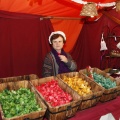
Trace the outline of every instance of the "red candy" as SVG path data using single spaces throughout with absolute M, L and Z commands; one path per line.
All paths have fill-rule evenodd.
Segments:
M 50 103 L 51 105 L 55 107 L 56 106 L 62 105 L 70 102 L 71 100 L 72 102 L 72 98 L 71 95 L 63 91 L 59 86 L 57 81 L 56 80 L 52 80 L 50 81 L 45 83 L 38 86 L 36 86 L 36 89 L 42 94 L 46 101 Z

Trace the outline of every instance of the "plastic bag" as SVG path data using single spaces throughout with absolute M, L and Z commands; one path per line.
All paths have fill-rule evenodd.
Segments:
M 103 37 L 103 33 L 102 32 L 101 44 L 101 46 L 100 51 L 105 50 L 107 50 L 108 49 L 105 42 Z

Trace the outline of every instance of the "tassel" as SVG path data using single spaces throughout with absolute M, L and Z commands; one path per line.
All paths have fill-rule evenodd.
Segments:
M 101 42 L 101 46 L 100 51 L 105 50 L 107 50 L 107 48 L 106 44 L 104 40 L 103 34 L 102 32 Z

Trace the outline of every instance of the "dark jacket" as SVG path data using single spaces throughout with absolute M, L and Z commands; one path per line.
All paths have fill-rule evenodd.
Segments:
M 46 56 L 44 60 L 42 72 L 42 76 L 45 77 L 51 76 L 55 76 L 59 73 L 58 72 L 59 67 L 54 56 L 52 52 L 49 52 Z M 70 54 L 68 52 L 67 54 L 66 52 L 68 61 L 69 62 L 65 63 L 68 67 L 70 71 L 71 73 L 71 71 L 75 71 L 77 68 L 77 66 L 75 62 L 72 58 Z

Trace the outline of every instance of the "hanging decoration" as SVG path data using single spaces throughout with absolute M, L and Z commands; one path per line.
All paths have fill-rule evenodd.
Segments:
M 99 3 L 97 4 L 96 2 L 96 6 L 101 7 L 109 7 L 117 5 L 116 4 L 116 2 L 113 2 L 109 3 Z M 74 2 L 81 4 L 87 4 L 88 2 L 81 0 L 71 0 Z
M 106 45 L 106 43 L 103 36 L 103 32 L 102 34 L 101 41 L 100 45 L 101 45 L 100 51 L 105 50 L 107 50 L 108 49 Z
M 90 16 L 91 17 L 98 16 L 97 9 L 95 3 L 91 2 L 92 3 L 88 3 L 84 5 L 80 14 L 82 16 Z

